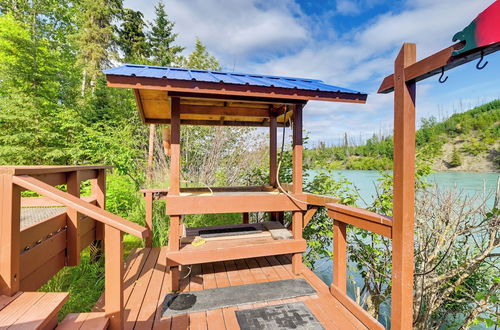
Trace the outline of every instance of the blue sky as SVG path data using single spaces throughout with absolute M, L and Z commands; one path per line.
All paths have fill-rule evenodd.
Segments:
M 415 42 L 417 46 L 417 58 L 421 59 L 452 44 L 451 37 L 466 26 L 494 0 L 315 0 L 165 0 L 169 17 L 176 22 L 175 30 L 179 34 L 178 43 L 187 47 L 186 54 L 192 49 L 196 37 L 200 38 L 221 62 L 224 70 L 323 79 L 326 83 L 368 92 L 368 102 L 365 106 L 340 103 L 310 102 L 304 112 L 304 124 L 312 142 L 323 141 L 336 144 L 346 131 L 354 139 L 363 139 L 374 133 L 390 133 L 392 128 L 392 94 L 378 95 L 376 91 L 383 77 L 392 72 L 394 58 L 403 42 Z M 417 118 L 433 115 L 440 118 L 496 98 L 500 98 L 500 53 L 485 57 L 490 63 L 483 71 L 476 71 L 474 62 L 447 72 L 449 79 L 445 84 L 439 84 L 436 76 L 417 85 Z M 125 6 L 144 12 L 146 19 L 150 21 L 154 16 L 154 6 L 158 0 L 125 1 Z

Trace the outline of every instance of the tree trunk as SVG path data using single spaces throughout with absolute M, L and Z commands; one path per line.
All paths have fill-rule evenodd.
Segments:
M 150 125 L 149 140 L 148 154 L 147 175 L 147 181 L 148 185 L 150 185 L 152 181 L 153 170 L 154 152 L 154 143 L 155 137 L 156 125 L 152 124 Z

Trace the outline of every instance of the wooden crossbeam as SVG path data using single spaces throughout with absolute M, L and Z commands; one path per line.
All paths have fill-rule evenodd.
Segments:
M 452 56 L 453 52 L 462 48 L 464 43 L 457 43 L 423 59 L 405 68 L 404 72 L 406 81 L 413 81 L 417 82 L 441 73 L 443 68 L 446 71 L 474 60 L 480 58 L 481 54 L 486 55 L 493 53 L 500 50 L 500 43 L 496 43 L 486 47 L 481 48 L 477 48 L 469 52 L 464 53 L 457 56 Z M 394 74 L 385 77 L 379 88 L 378 93 L 391 93 L 394 89 Z

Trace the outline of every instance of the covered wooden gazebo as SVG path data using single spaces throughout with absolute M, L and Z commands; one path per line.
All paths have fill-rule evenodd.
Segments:
M 141 119 L 148 124 L 170 124 L 170 169 L 170 188 L 163 190 L 145 190 L 148 206 L 148 224 L 150 221 L 152 196 L 165 199 L 167 203 L 167 213 L 170 217 L 169 252 L 167 257 L 172 268 L 172 291 L 178 288 L 178 265 L 183 265 L 293 253 L 293 270 L 298 273 L 302 261 L 301 255 L 306 249 L 306 243 L 302 238 L 303 219 L 309 209 L 315 210 L 326 202 L 334 202 L 335 199 L 304 194 L 302 190 L 302 154 L 303 106 L 310 100 L 365 103 L 368 95 L 356 91 L 326 84 L 320 80 L 165 67 L 132 65 L 125 65 L 105 71 L 109 87 L 133 88 Z M 180 125 L 209 125 L 270 127 L 270 181 L 268 186 L 246 187 L 180 188 Z M 238 235 L 209 241 L 197 247 L 183 241 L 191 242 L 194 238 L 184 237 L 198 234 L 192 229 L 188 230 L 182 226 L 182 216 L 189 214 L 226 213 L 243 213 L 243 227 L 248 228 L 247 212 L 270 212 L 272 220 L 277 220 L 286 210 L 293 213 L 292 235 L 287 240 L 270 238 L 255 240 L 255 236 Z M 290 121 L 293 126 L 293 182 L 279 185 L 277 179 L 277 126 L 289 125 Z M 241 228 L 225 228 L 220 229 L 238 232 Z M 313 212 L 309 212 L 306 222 L 312 217 Z

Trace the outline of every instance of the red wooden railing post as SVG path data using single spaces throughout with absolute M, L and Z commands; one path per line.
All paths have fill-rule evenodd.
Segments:
M 11 174 L 1 174 L 0 177 L 0 295 L 6 295 L 10 296 L 19 291 L 20 279 L 20 225 L 21 189 L 11 181 L 13 177 Z
M 333 225 L 334 226 L 333 231 L 333 283 L 343 294 L 347 294 L 347 278 L 346 276 L 347 272 L 346 249 L 346 225 L 345 223 L 334 220 Z
M 145 243 L 145 247 L 150 248 L 152 247 L 153 225 L 153 192 L 149 191 L 148 191 L 146 192 L 145 193 L 145 202 L 146 224 L 146 228 L 150 231 L 150 235 L 146 238 Z
M 414 81 L 407 82 L 405 74 L 405 68 L 416 62 L 416 44 L 405 43 L 401 49 L 395 61 L 394 88 L 394 186 L 392 246 L 393 252 L 391 318 L 391 324 L 394 329 L 411 329 L 413 318 L 413 284 L 414 262 L 414 201 L 415 197 L 414 186 L 415 164 L 415 95 L 416 85 Z
M 123 263 L 123 233 L 119 230 L 105 224 L 105 309 L 105 314 L 110 320 L 109 329 L 113 330 L 118 329 L 123 329 L 124 323 L 124 310 L 123 287 L 124 261 Z
M 72 208 L 67 208 L 67 215 L 68 219 L 67 224 L 67 241 L 68 243 L 67 248 L 68 266 L 77 266 L 80 262 L 81 243 L 80 222 L 80 215 L 76 210 Z M 79 198 L 80 196 L 80 173 L 77 171 L 67 173 L 67 192 L 72 195 Z
M 93 196 L 95 196 L 97 204 L 100 208 L 105 209 L 106 183 L 106 169 L 99 169 L 96 178 L 91 180 L 91 192 Z M 93 254 L 92 258 L 95 262 L 101 256 L 103 251 L 104 237 L 104 224 L 98 221 L 95 221 L 95 234 L 96 240 L 93 244 L 93 249 L 91 249 Z

